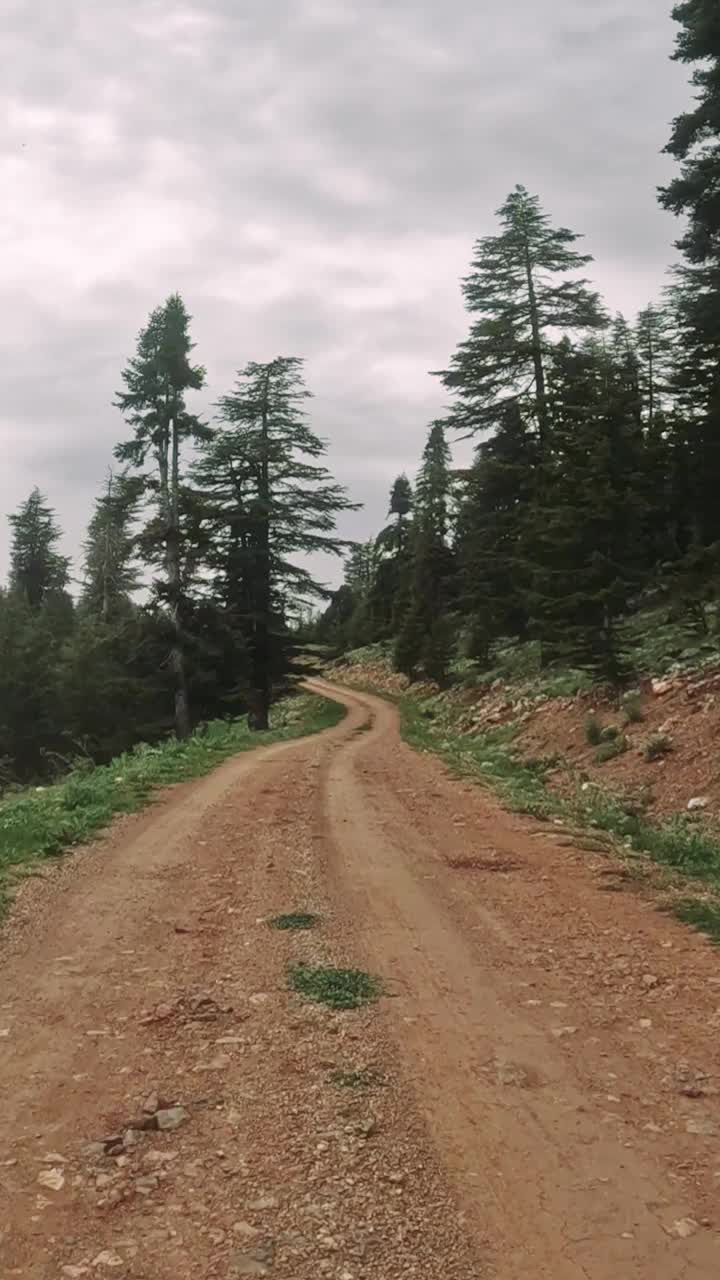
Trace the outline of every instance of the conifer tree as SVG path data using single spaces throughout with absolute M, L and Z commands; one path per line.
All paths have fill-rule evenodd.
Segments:
M 663 206 L 687 218 L 686 227 L 677 243 L 686 262 L 676 273 L 677 282 L 671 298 L 678 322 L 679 356 L 676 366 L 675 390 L 688 422 L 689 467 L 692 485 L 695 530 L 693 541 L 698 552 L 720 540 L 720 508 L 716 500 L 720 479 L 720 11 L 715 0 L 685 0 L 674 7 L 673 17 L 680 26 L 674 58 L 693 66 L 692 83 L 696 91 L 694 106 L 676 118 L 666 150 L 680 162 L 680 174 L 659 194 Z
M 108 621 L 119 611 L 123 611 L 138 584 L 138 571 L 134 562 L 135 550 L 133 526 L 142 489 L 142 480 L 125 472 L 115 475 L 110 471 L 104 490 L 96 502 L 84 545 L 84 585 L 81 599 L 84 607 Z
M 57 547 L 61 532 L 54 513 L 36 486 L 29 496 L 9 518 L 12 531 L 10 559 L 10 588 L 33 608 L 37 608 L 50 597 L 63 592 L 68 582 L 69 560 L 58 552 Z
M 633 362 L 625 358 L 617 344 L 614 351 L 592 342 L 576 350 L 566 341 L 555 352 L 550 382 L 554 428 L 554 452 L 542 463 L 540 484 L 526 523 L 527 545 L 532 547 L 532 565 L 527 599 L 535 631 L 542 641 L 545 661 L 562 658 L 615 681 L 621 675 L 624 664 L 616 626 L 643 577 L 645 551 L 643 541 L 645 513 L 642 501 L 643 438 L 638 416 L 637 384 Z
M 327 448 L 307 423 L 304 407 L 310 395 L 304 385 L 301 359 L 281 356 L 267 363 L 250 362 L 238 375 L 236 388 L 219 401 L 219 428 L 203 446 L 194 477 L 217 550 L 224 556 L 228 584 L 249 619 L 248 639 L 252 671 L 251 725 L 261 730 L 268 727 L 274 673 L 278 670 L 286 617 L 310 602 L 330 594 L 297 558 L 319 553 L 340 555 L 347 544 L 335 535 L 336 515 L 354 506 L 320 461 Z
M 601 327 L 604 321 L 597 296 L 576 273 L 593 259 L 574 248 L 579 236 L 565 228 L 552 228 L 536 197 L 518 185 L 498 211 L 502 231 L 477 241 L 469 274 L 463 282 L 464 301 L 472 319 L 469 336 L 459 347 L 448 370 L 440 374 L 444 385 L 454 394 L 456 402 L 449 421 L 453 427 L 469 435 L 495 427 L 508 400 L 519 406 L 522 416 L 534 425 L 542 446 L 548 445 L 551 422 L 547 388 L 547 359 L 559 335 L 580 333 Z
M 420 663 L 431 678 L 438 680 L 444 678 L 451 655 L 451 638 L 446 626 L 446 614 L 452 598 L 453 558 L 447 543 L 451 489 L 450 453 L 442 423 L 436 422 L 430 429 L 416 486 L 409 599 L 395 647 L 394 661 L 396 668 L 413 678 Z
M 528 574 L 528 552 L 525 542 L 526 519 L 534 491 L 538 451 L 537 439 L 524 425 L 517 402 L 508 401 L 503 407 L 495 432 L 477 449 L 474 464 L 466 474 L 458 513 L 457 546 L 460 604 L 469 626 L 471 656 L 484 663 L 488 658 L 491 643 L 501 636 L 523 636 L 527 627 L 527 603 L 525 597 Z
M 122 374 L 125 389 L 119 393 L 116 403 L 135 432 L 131 439 L 116 448 L 116 457 L 134 467 L 141 468 L 151 459 L 153 472 L 144 474 L 145 492 L 155 500 L 158 517 L 146 546 L 159 542 L 163 576 L 158 590 L 168 612 L 172 629 L 170 662 L 174 678 L 175 725 L 178 738 L 188 736 L 191 726 L 188 692 L 183 618 L 181 502 L 181 456 L 184 442 L 204 439 L 208 431 L 187 408 L 186 397 L 188 391 L 201 389 L 205 381 L 205 369 L 190 362 L 193 345 L 189 334 L 190 317 L 180 296 L 176 294 L 151 313 L 147 326 L 140 333 L 135 356 L 131 358 Z

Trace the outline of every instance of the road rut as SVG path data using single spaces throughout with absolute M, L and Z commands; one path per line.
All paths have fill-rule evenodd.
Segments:
M 438 760 L 414 754 L 400 741 L 395 709 L 368 695 L 313 681 L 310 687 L 347 705 L 347 720 L 320 737 L 270 748 L 228 762 L 207 779 L 172 789 L 144 814 L 119 822 L 110 835 L 23 890 L 3 938 L 0 1010 L 0 1274 L 43 1280 L 110 1274 L 148 1280 L 267 1275 L 283 1280 L 377 1280 L 491 1277 L 502 1280 L 711 1280 L 719 1266 L 720 1114 L 717 1089 L 720 970 L 717 953 L 637 892 L 609 894 L 607 856 L 578 851 L 560 833 L 504 813 L 487 793 L 450 778 Z M 387 994 L 377 1006 L 342 1014 L 304 1004 L 287 990 L 286 967 L 296 961 L 362 966 L 382 978 Z M 184 1108 L 183 1123 L 170 1133 L 137 1130 L 147 1098 Z M 302 908 L 321 916 L 318 930 L 288 935 L 267 928 L 268 916 Z

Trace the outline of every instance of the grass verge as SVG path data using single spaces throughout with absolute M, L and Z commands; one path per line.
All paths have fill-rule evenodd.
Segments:
M 283 700 L 274 707 L 271 730 L 259 733 L 250 731 L 244 721 L 214 721 L 183 741 L 171 740 L 152 746 L 141 744 L 104 766 L 75 771 L 60 783 L 43 788 L 29 788 L 0 799 L 0 906 L 11 879 L 29 869 L 36 860 L 52 857 L 92 838 L 118 814 L 136 812 L 148 804 L 157 788 L 204 775 L 231 756 L 253 748 L 316 733 L 339 722 L 345 713 L 342 705 L 307 693 Z
M 457 710 L 437 697 L 421 703 L 406 695 L 400 702 L 402 736 L 415 750 L 436 752 L 457 776 L 470 777 L 493 788 L 509 809 L 543 819 L 558 818 L 571 821 L 577 828 L 604 830 L 622 842 L 627 856 L 646 854 L 658 863 L 705 882 L 720 891 L 720 840 L 714 832 L 702 826 L 693 815 L 681 815 L 660 824 L 646 818 L 641 799 L 587 783 L 562 794 L 548 786 L 548 775 L 559 766 L 556 758 L 529 760 L 521 756 L 513 746 L 519 726 L 506 725 L 478 734 L 461 734 L 456 727 Z
M 333 1009 L 353 1009 L 375 1001 L 383 994 L 382 984 L 376 977 L 356 969 L 341 969 L 300 964 L 292 967 L 289 972 L 289 984 L 291 989 L 310 1001 L 324 1004 Z
M 677 901 L 671 905 L 670 910 L 677 918 L 708 937 L 716 945 L 720 945 L 720 906 L 695 899 L 686 898 Z

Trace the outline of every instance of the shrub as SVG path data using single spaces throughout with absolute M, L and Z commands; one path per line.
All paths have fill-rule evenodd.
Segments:
M 643 722 L 645 718 L 640 696 L 639 694 L 629 694 L 623 701 L 623 706 L 625 721 L 626 724 L 634 724 Z
M 627 741 L 624 736 L 616 736 L 611 739 L 603 741 L 594 756 L 595 763 L 602 764 L 624 753 L 627 749 Z
M 586 741 L 593 746 L 599 746 L 603 739 L 603 730 L 601 725 L 596 716 L 591 715 L 586 718 L 584 729 Z
M 649 738 L 645 745 L 643 752 L 644 759 L 648 762 L 653 762 L 669 754 L 673 749 L 672 739 L 666 734 L 655 734 Z

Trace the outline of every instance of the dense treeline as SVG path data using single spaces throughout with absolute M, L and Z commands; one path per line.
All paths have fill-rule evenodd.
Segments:
M 499 638 L 536 638 L 544 663 L 564 661 L 617 681 L 626 671 L 622 621 L 650 598 L 663 600 L 702 632 L 714 625 L 720 533 L 720 109 L 720 12 L 716 0 L 688 0 L 673 11 L 681 29 L 675 57 L 699 65 L 692 79 L 698 91 L 695 108 L 675 121 L 667 150 L 681 161 L 681 174 L 659 196 L 666 208 L 688 215 L 688 227 L 679 244 L 685 260 L 659 305 L 650 305 L 632 321 L 610 316 L 582 274 L 592 259 L 578 252 L 576 233 L 553 226 L 536 198 L 518 186 L 498 211 L 498 233 L 478 240 L 463 290 L 470 330 L 439 377 L 452 399 L 446 418 L 432 425 L 411 503 L 409 482 L 402 476 L 405 526 L 402 541 L 389 528 L 351 557 L 344 585 L 318 624 L 318 635 L 344 647 L 395 636 L 395 665 L 410 676 L 444 677 L 458 642 L 482 667 Z M 477 439 L 473 465 L 463 472 L 451 471 L 447 441 L 458 436 Z
M 694 66 L 695 106 L 675 120 L 667 150 L 680 162 L 680 173 L 660 195 L 661 204 L 688 219 L 679 247 L 684 259 L 664 297 L 632 320 L 610 315 L 584 275 L 590 262 L 573 231 L 553 225 L 537 198 L 518 185 L 499 210 L 497 231 L 477 241 L 463 291 L 469 322 L 467 335 L 438 376 L 448 394 L 448 413 L 431 425 L 415 484 L 402 474 L 392 486 L 387 525 L 375 538 L 350 550 L 344 583 L 315 627 L 315 636 L 344 648 L 380 639 L 392 643 L 397 669 L 443 680 L 458 646 L 482 668 L 502 638 L 535 639 L 545 662 L 572 663 L 613 681 L 626 676 L 623 624 L 645 601 L 661 600 L 703 633 L 714 628 L 720 536 L 720 12 L 716 0 L 685 0 L 673 13 L 680 26 L 676 57 Z M 335 518 L 352 504 L 323 466 L 324 446 L 308 425 L 301 360 L 289 357 L 244 367 L 209 422 L 192 413 L 187 397 L 205 386 L 205 370 L 194 362 L 189 316 L 175 295 L 152 314 L 124 371 L 117 402 L 129 432 L 116 451 L 119 467 L 97 496 L 77 577 L 61 553 L 54 512 L 36 489 L 12 517 L 11 573 L 0 604 L 0 777 L 25 779 L 45 775 L 79 753 L 105 760 L 134 741 L 175 730 L 181 737 L 201 718 L 247 712 L 254 727 L 266 726 L 272 697 L 289 664 L 293 620 L 324 593 L 297 558 L 345 549 L 335 532 Z M 459 472 L 451 464 L 450 443 L 459 436 L 475 440 L 473 464 Z
M 310 428 L 303 408 L 308 398 L 300 359 L 281 358 L 243 368 L 233 391 L 221 398 L 213 422 L 204 423 L 188 409 L 187 393 L 204 387 L 205 370 L 192 362 L 190 319 L 179 296 L 171 297 L 152 314 L 124 371 L 117 403 L 132 434 L 115 448 L 120 467 L 105 483 L 89 522 L 77 592 L 71 592 L 71 565 L 57 550 L 61 533 L 52 510 L 36 488 L 12 517 L 11 569 L 6 590 L 0 596 L 0 782 L 53 776 L 79 757 L 104 761 L 141 739 L 153 740 L 172 730 L 184 737 L 199 720 L 248 712 L 253 727 L 266 728 L 273 694 L 281 686 L 292 656 L 292 628 L 299 609 L 322 596 L 324 588 L 294 562 L 296 555 L 316 551 L 340 553 L 345 545 L 335 536 L 335 516 L 352 504 L 321 463 L 326 447 Z

